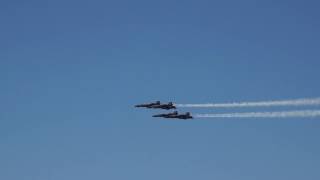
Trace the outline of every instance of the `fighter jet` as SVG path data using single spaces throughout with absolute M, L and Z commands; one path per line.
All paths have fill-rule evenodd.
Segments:
M 193 118 L 189 112 L 186 112 L 188 113 L 177 115 L 169 118 L 185 119 L 183 120 L 189 119 L 193 119 Z
M 160 101 L 155 101 L 157 102 L 146 104 L 142 104 L 136 105 L 134 106 L 139 108 L 142 107 L 149 108 L 153 108 L 153 106 L 157 106 L 161 105 Z
M 167 104 L 154 105 L 150 108 L 159 109 L 166 109 L 164 110 L 176 109 L 176 107 L 172 104 L 174 103 L 170 102 Z
M 177 111 L 172 112 L 174 113 L 162 114 L 155 115 L 152 117 L 157 117 L 170 118 L 175 116 L 179 114 L 178 113 Z
M 184 114 L 177 114 L 179 113 L 175 111 L 175 112 L 167 114 L 160 114 L 152 116 L 154 117 L 158 117 L 169 118 L 182 119 L 186 120 L 187 119 L 193 119 L 193 118 L 189 112 L 188 112 Z

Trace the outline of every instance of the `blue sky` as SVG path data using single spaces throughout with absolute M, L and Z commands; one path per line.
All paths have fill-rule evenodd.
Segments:
M 158 100 L 182 103 L 194 103 L 271 100 L 311 97 L 319 97 L 320 57 L 319 52 L 320 44 L 319 1 L 255 1 L 251 0 L 201 1 L 148 1 L 144 0 L 130 1 L 75 0 L 39 1 L 4 0 L 0 2 L 0 83 L 0 179 L 13 180 L 32 180 L 137 179 L 141 180 L 154 179 L 178 179 L 263 180 L 302 179 L 315 180 L 320 179 L 319 119 L 254 119 L 175 121 L 152 119 L 151 115 L 162 111 L 133 109 L 134 104 Z M 219 112 L 250 111 L 254 109 L 235 109 L 225 110 L 203 109 L 191 111 L 211 113 Z

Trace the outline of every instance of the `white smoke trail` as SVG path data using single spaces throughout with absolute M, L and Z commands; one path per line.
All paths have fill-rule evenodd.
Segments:
M 283 118 L 306 117 L 320 117 L 320 110 L 303 110 L 299 111 L 290 111 L 270 112 L 255 112 L 239 113 L 235 113 L 217 114 L 197 114 L 193 116 L 196 118 Z
M 178 107 L 200 108 L 221 108 L 250 107 L 262 107 L 281 106 L 305 106 L 320 105 L 320 98 L 305 98 L 303 99 L 284 100 L 276 101 L 270 101 L 250 102 L 244 102 L 224 103 L 218 103 L 212 104 L 214 103 L 200 104 L 174 104 Z

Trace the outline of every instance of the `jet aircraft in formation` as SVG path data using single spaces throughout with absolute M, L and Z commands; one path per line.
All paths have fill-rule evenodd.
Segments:
M 179 112 L 175 111 L 174 112 L 166 114 L 161 114 L 153 115 L 153 117 L 158 117 L 167 118 L 171 118 L 178 115 L 178 113 Z
M 174 113 L 162 114 L 155 115 L 152 117 L 158 117 L 169 118 L 182 119 L 186 120 L 187 119 L 193 119 L 193 118 L 189 112 L 188 112 L 184 114 L 178 114 L 178 112 L 176 111 L 172 112 Z
M 146 104 L 142 104 L 136 105 L 134 106 L 139 108 L 142 107 L 149 108 L 153 108 L 153 106 L 157 106 L 161 105 L 160 101 L 156 101 L 156 102 Z
M 155 101 L 157 102 L 146 104 L 140 104 L 135 106 L 135 107 L 139 107 L 137 108 L 142 107 L 148 108 L 159 109 L 166 109 L 164 110 L 176 109 L 176 107 L 172 104 L 174 103 L 170 102 L 167 104 L 161 104 L 160 101 Z
M 176 109 L 176 106 L 171 102 L 170 102 L 166 104 L 161 104 L 160 101 L 156 101 L 156 102 L 146 104 L 142 104 L 136 105 L 134 106 L 139 108 L 143 107 L 144 108 L 155 109 L 166 109 L 164 110 Z M 182 119 L 186 120 L 187 119 L 191 119 L 193 118 L 189 112 L 188 112 L 184 114 L 180 114 L 176 111 L 174 111 L 174 112 L 166 114 L 158 114 L 153 116 L 153 117 L 157 117 L 168 118 Z

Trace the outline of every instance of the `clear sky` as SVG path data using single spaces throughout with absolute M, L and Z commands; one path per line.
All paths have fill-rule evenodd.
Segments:
M 148 180 L 206 179 L 233 180 L 302 180 L 320 180 L 320 123 L 319 119 L 215 119 L 205 119 L 190 121 L 170 121 L 151 118 L 151 115 L 164 111 L 137 109 L 133 108 L 134 104 L 158 100 L 180 103 L 194 103 L 275 100 L 320 96 L 319 78 L 320 74 L 320 20 L 319 1 L 280 0 L 276 1 L 232 0 L 183 0 L 178 1 L 166 0 L 157 1 L 147 0 L 56 0 L 52 1 L 38 0 L 1 0 L 0 6 L 0 180 L 106 180 L 123 180 L 127 179 Z M 204 109 L 200 110 L 184 109 L 179 111 L 215 113 L 245 111 L 253 111 L 253 109 Z

